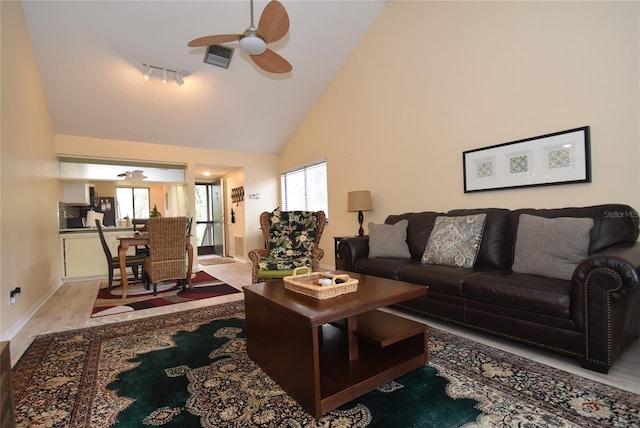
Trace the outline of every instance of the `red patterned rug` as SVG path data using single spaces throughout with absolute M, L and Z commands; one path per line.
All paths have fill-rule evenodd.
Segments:
M 192 279 L 192 288 L 183 291 L 181 286 L 177 285 L 175 281 L 163 282 L 157 285 L 158 295 L 154 296 L 152 290 L 146 290 L 142 284 L 129 284 L 128 297 L 122 300 L 122 287 L 113 287 L 109 293 L 106 281 L 102 283 L 92 310 L 91 317 L 110 315 L 163 306 L 220 296 L 228 294 L 239 293 L 240 291 L 203 271 L 198 271 Z

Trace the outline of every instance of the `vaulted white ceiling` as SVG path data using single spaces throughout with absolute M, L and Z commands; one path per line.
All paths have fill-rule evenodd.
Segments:
M 250 24 L 249 0 L 215 1 L 40 1 L 24 0 L 23 6 L 31 41 L 55 132 L 61 134 L 266 154 L 277 154 L 312 107 L 378 14 L 386 2 L 381 0 L 316 1 L 310 0 L 282 0 L 291 21 L 289 33 L 281 40 L 268 46 L 292 63 L 293 71 L 284 75 L 270 74 L 256 67 L 244 52 L 236 48 L 228 70 L 203 63 L 205 48 L 189 48 L 186 43 L 197 37 L 215 34 L 242 33 Z M 143 80 L 144 64 L 191 72 L 181 87 L 173 81 L 162 83 L 157 70 L 151 80 Z M 267 1 L 255 1 L 254 8 L 256 26 Z M 237 42 L 225 45 L 238 48 Z

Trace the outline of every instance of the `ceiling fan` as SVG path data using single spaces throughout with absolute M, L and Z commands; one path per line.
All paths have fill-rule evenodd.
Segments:
M 124 177 L 124 180 L 130 180 L 141 181 L 147 178 L 148 177 L 144 175 L 142 170 L 134 170 L 132 171 L 126 171 L 123 173 L 116 175 L 119 177 Z
M 291 64 L 281 56 L 265 46 L 269 43 L 275 42 L 281 39 L 287 34 L 289 27 L 289 17 L 283 5 L 276 0 L 269 1 L 260 18 L 257 29 L 254 25 L 253 0 L 250 0 L 250 7 L 251 21 L 250 26 L 241 34 L 227 34 L 206 36 L 195 39 L 188 43 L 188 47 L 210 46 L 239 40 L 240 48 L 249 55 L 256 65 L 268 72 L 275 73 L 286 73 L 292 70 Z

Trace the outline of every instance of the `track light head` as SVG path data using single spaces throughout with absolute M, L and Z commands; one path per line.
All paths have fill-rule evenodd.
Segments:
M 147 70 L 143 75 L 146 80 L 149 80 L 153 74 L 154 70 L 154 68 L 148 65 Z
M 178 85 L 181 86 L 184 84 L 184 81 L 182 77 L 182 73 L 179 71 L 178 70 L 175 74 L 175 80 Z
M 163 68 L 163 72 L 162 81 L 164 83 L 168 83 L 167 71 L 166 67 L 164 70 Z

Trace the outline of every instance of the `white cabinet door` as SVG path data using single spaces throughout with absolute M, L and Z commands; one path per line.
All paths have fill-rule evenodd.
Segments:
M 104 277 L 108 276 L 108 268 L 106 258 L 97 231 L 83 233 L 66 233 L 60 235 L 62 260 L 62 270 L 64 278 L 96 277 L 100 276 Z M 118 236 L 125 236 L 131 232 L 119 230 L 121 231 L 105 231 L 104 235 L 113 257 L 117 256 L 119 243 Z M 129 247 L 127 255 L 135 254 L 135 247 Z
M 68 278 L 88 277 L 97 276 L 104 276 L 108 275 L 107 261 L 97 233 L 93 234 L 88 234 L 76 235 L 66 234 L 61 237 L 62 245 L 63 269 L 63 277 Z

